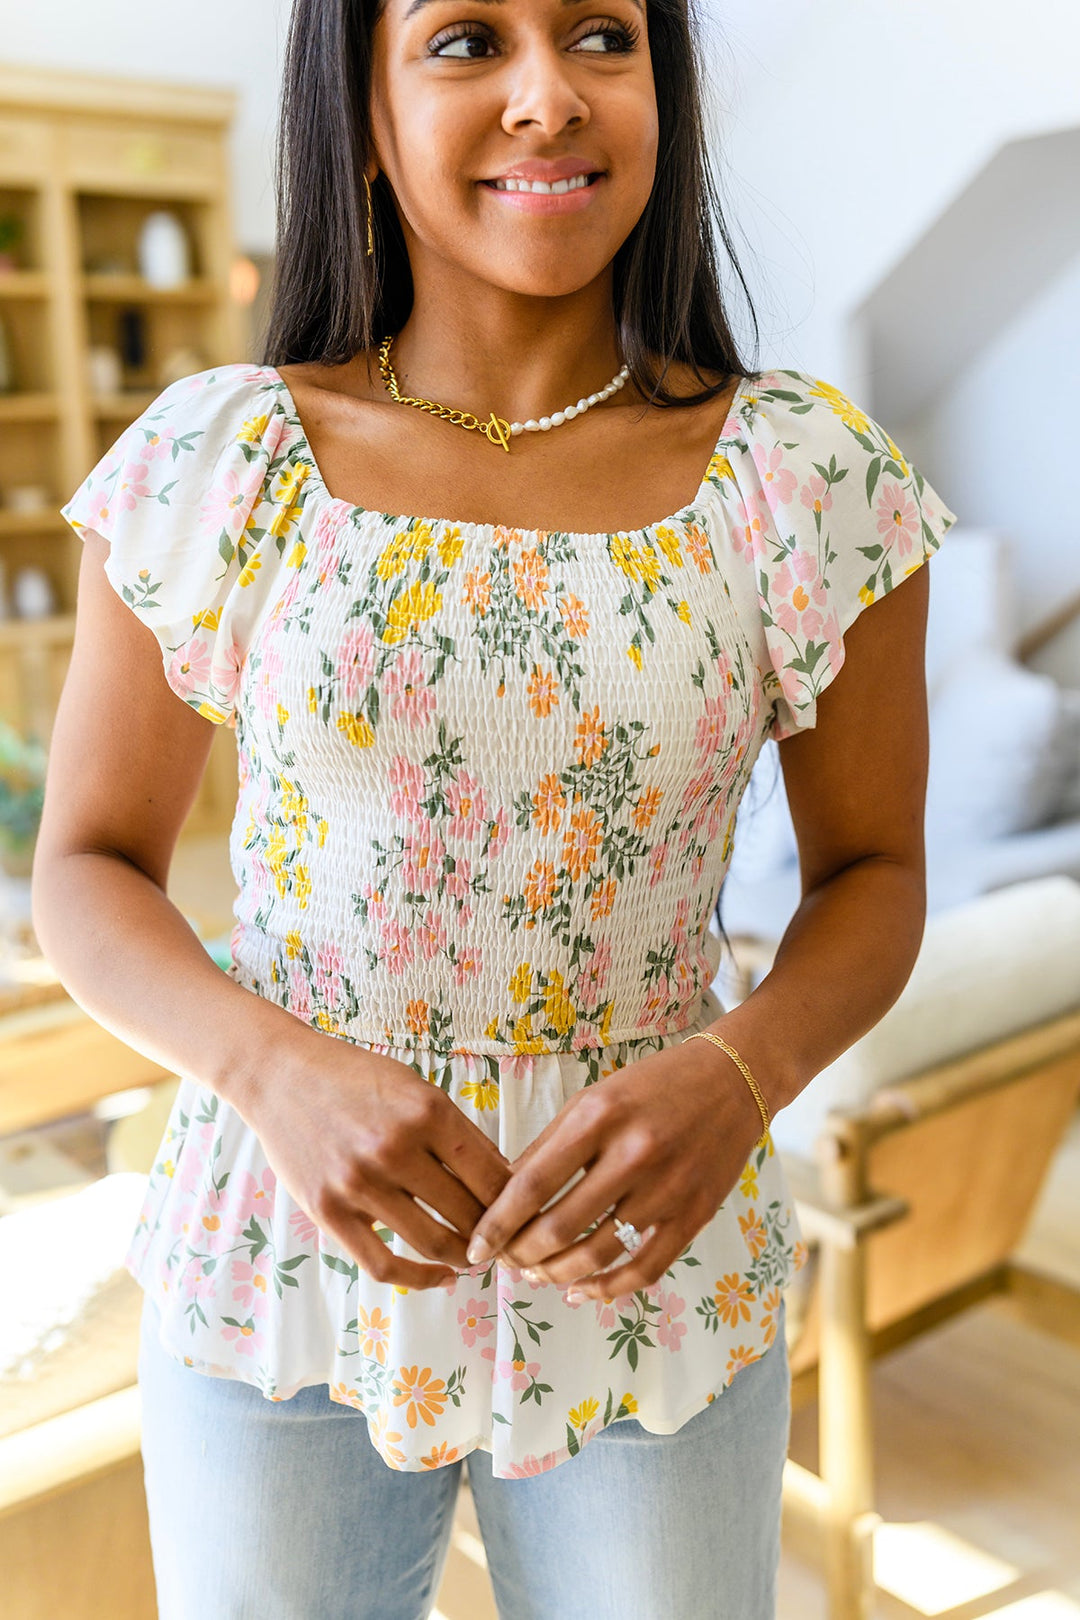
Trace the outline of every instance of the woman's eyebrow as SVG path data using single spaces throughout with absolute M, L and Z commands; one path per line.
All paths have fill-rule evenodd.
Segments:
M 413 0 L 405 13 L 403 20 L 407 20 L 426 6 L 437 2 L 437 0 Z M 478 0 L 478 3 L 499 5 L 504 4 L 506 0 Z M 581 3 L 581 0 L 562 0 L 563 6 L 571 6 Z M 632 0 L 639 11 L 643 11 L 642 0 Z

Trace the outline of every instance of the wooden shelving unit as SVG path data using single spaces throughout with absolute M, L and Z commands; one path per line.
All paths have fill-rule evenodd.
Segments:
M 195 349 L 206 367 L 243 358 L 243 314 L 230 299 L 230 271 L 234 256 L 227 143 L 237 100 L 232 92 L 0 65 L 0 215 L 14 214 L 23 226 L 14 269 L 0 271 L 0 306 L 13 361 L 13 391 L 0 394 L 0 548 L 9 599 L 16 570 L 33 562 L 47 571 L 59 610 L 46 619 L 0 618 L 0 716 L 47 745 L 70 655 L 82 543 L 60 515 L 60 508 L 109 446 L 171 379 L 162 373 L 167 355 L 179 348 Z M 184 286 L 164 291 L 138 275 L 137 237 L 148 212 L 165 206 L 182 219 L 192 248 L 193 276 Z M 202 835 L 224 829 L 235 801 L 236 755 L 232 734 L 223 726 L 216 737 L 202 790 L 184 831 Z M 142 365 L 127 367 L 121 393 L 94 396 L 86 360 L 91 345 L 121 347 L 120 320 L 132 309 L 140 312 L 145 339 Z M 8 486 L 41 483 L 49 493 L 45 510 L 20 512 L 8 505 Z

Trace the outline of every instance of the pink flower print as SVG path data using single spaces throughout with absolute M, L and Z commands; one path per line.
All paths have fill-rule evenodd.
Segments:
M 500 807 L 493 821 L 489 822 L 489 837 L 487 851 L 488 856 L 492 858 L 500 854 L 508 842 L 510 833 L 509 821 L 505 808 Z
M 183 1299 L 188 1300 L 206 1299 L 211 1296 L 215 1281 L 214 1276 L 205 1273 L 200 1261 L 196 1260 L 184 1268 L 178 1281 L 178 1291 Z
M 616 1313 L 614 1305 L 609 1305 L 599 1300 L 596 1318 L 598 1327 L 605 1328 L 614 1327 L 616 1320 Z
M 445 857 L 445 845 L 429 819 L 425 818 L 420 824 L 416 832 L 406 835 L 404 841 L 402 867 L 402 879 L 408 890 L 414 893 L 426 894 L 437 888 L 442 877 Z
M 266 1316 L 270 1283 L 270 1252 L 265 1248 L 252 1264 L 236 1258 L 231 1263 L 232 1278 L 234 1285 L 232 1297 L 243 1310 L 237 1314 L 250 1313 L 260 1318 Z
M 219 691 L 222 701 L 229 706 L 234 705 L 239 689 L 244 658 L 243 650 L 234 637 L 220 657 L 213 676 L 214 682 Z
M 257 1349 L 261 1349 L 263 1344 L 263 1334 L 257 1331 L 254 1322 L 250 1317 L 246 1320 L 240 1319 L 239 1314 L 232 1324 L 226 1323 L 221 1330 L 222 1338 L 233 1343 L 237 1353 L 253 1357 Z
M 603 992 L 611 966 L 612 954 L 610 943 L 603 939 L 596 947 L 584 965 L 576 984 L 577 997 L 587 1005 L 597 1000 Z
M 429 961 L 445 949 L 447 941 L 447 932 L 440 915 L 429 909 L 416 931 L 416 935 L 422 956 Z
M 823 609 L 829 600 L 821 578 L 816 558 L 809 552 L 796 547 L 774 572 L 770 586 L 770 598 L 773 603 L 773 616 L 777 624 L 784 632 L 794 635 L 814 604 Z
M 453 872 L 446 874 L 445 883 L 445 890 L 450 897 L 463 903 L 468 897 L 471 889 L 471 882 L 472 874 L 470 861 L 465 856 L 456 856 L 455 861 L 455 868 Z
M 190 696 L 199 687 L 208 684 L 211 668 L 211 655 L 208 643 L 196 635 L 187 644 L 180 647 L 173 653 L 168 670 L 169 684 L 184 697 Z
M 534 1454 L 527 1454 L 521 1463 L 511 1463 L 507 1465 L 510 1476 L 516 1478 L 525 1478 L 541 1474 L 552 1466 L 551 1462 L 537 1458 Z
M 695 739 L 695 745 L 700 755 L 709 760 L 713 759 L 723 745 L 726 730 L 728 705 L 724 696 L 716 696 L 706 700 L 705 713 L 698 718 Z
M 389 765 L 390 807 L 395 817 L 417 821 L 426 817 L 421 805 L 424 794 L 424 779 L 421 767 L 398 755 L 393 758 Z
M 820 513 L 832 510 L 832 495 L 825 480 L 819 474 L 813 474 L 801 489 L 801 500 L 803 505 L 812 512 Z
M 488 1336 L 493 1330 L 494 1323 L 486 1317 L 486 1307 L 484 1302 L 471 1297 L 465 1305 L 458 1310 L 458 1318 L 462 1339 L 465 1345 L 471 1348 L 479 1338 Z
M 753 455 L 765 497 L 772 511 L 776 510 L 778 505 L 791 503 L 798 485 L 798 480 L 794 472 L 783 466 L 783 449 L 778 445 L 768 452 L 759 442 L 753 445 Z
M 685 816 L 692 814 L 708 792 L 713 780 L 713 771 L 711 765 L 700 772 L 687 782 L 683 792 L 680 807 L 681 813 Z
M 459 944 L 455 953 L 455 958 L 452 964 L 455 984 L 461 986 L 480 976 L 483 966 L 482 954 L 479 948 Z
M 408 928 L 396 919 L 388 918 L 383 923 L 381 931 L 382 952 L 380 958 L 390 972 L 397 975 L 404 973 L 413 960 L 413 948 Z
M 649 886 L 653 887 L 662 879 L 666 864 L 669 846 L 665 843 L 654 847 L 650 850 L 648 858 L 649 874 Z
M 306 1246 L 316 1241 L 318 1237 L 318 1226 L 302 1208 L 295 1208 L 289 1217 L 289 1224 L 299 1244 Z
M 285 668 L 284 651 L 280 636 L 265 636 L 262 641 L 260 657 L 260 673 L 267 684 L 273 687 L 280 679 Z
M 125 475 L 117 484 L 113 497 L 114 508 L 127 511 L 134 510 L 138 500 L 150 497 L 153 493 L 146 482 L 148 467 L 145 461 L 128 463 Z
M 901 484 L 894 480 L 884 482 L 880 489 L 876 511 L 878 532 L 883 536 L 886 547 L 890 544 L 890 536 L 895 535 L 898 554 L 903 556 L 911 550 L 920 527 L 919 514 L 914 502 Z
M 732 672 L 733 666 L 731 657 L 727 649 L 721 649 L 715 660 L 715 665 L 718 675 L 726 684 L 730 684 L 728 679 Z
M 476 837 L 485 814 L 485 800 L 483 791 L 478 785 L 478 779 L 460 768 L 456 777 L 446 790 L 447 803 L 453 813 L 447 829 L 449 836 L 470 839 Z
M 339 645 L 336 663 L 336 676 L 341 685 L 341 696 L 343 701 L 351 701 L 367 688 L 371 680 L 374 666 L 374 643 L 373 632 L 368 624 L 361 621 L 348 631 Z M 394 767 L 400 762 L 396 759 L 391 765 L 391 781 L 394 782 Z M 415 770 L 419 776 L 418 767 L 406 767 Z
M 676 943 L 685 935 L 689 918 L 690 902 L 687 896 L 681 894 L 676 901 L 675 915 L 670 938 Z
M 213 530 L 224 530 L 234 540 L 241 534 L 254 498 L 260 488 L 265 469 L 260 462 L 255 469 L 258 475 L 253 487 L 251 477 L 243 480 L 233 471 L 224 474 L 210 489 L 200 511 L 201 518 L 207 528 Z
M 540 1362 L 526 1363 L 523 1359 L 513 1361 L 501 1361 L 497 1363 L 498 1377 L 504 1381 L 509 1381 L 511 1389 L 518 1391 L 525 1389 L 540 1372 Z
M 687 1326 L 685 1322 L 678 1320 L 685 1308 L 685 1300 L 672 1291 L 660 1297 L 661 1312 L 655 1324 L 655 1328 L 659 1345 L 674 1351 L 681 1349 L 681 1339 L 686 1334 Z
M 736 519 L 732 529 L 732 542 L 737 553 L 747 549 L 756 561 L 764 560 L 766 548 L 766 533 L 768 525 L 768 503 L 763 496 L 740 502 L 735 515 Z
M 230 1203 L 235 1216 L 243 1226 L 253 1217 L 268 1221 L 273 1217 L 276 1187 L 276 1176 L 268 1165 L 258 1177 L 249 1172 L 244 1172 L 237 1176 L 235 1172 L 230 1178 L 229 1185 Z
M 421 652 L 416 648 L 403 652 L 392 669 L 383 678 L 383 691 L 390 699 L 390 712 L 393 718 L 405 720 L 414 729 L 425 725 L 436 705 L 436 694 L 428 682 Z
M 311 988 L 302 968 L 298 967 L 289 977 L 288 983 L 289 993 L 289 1003 L 288 1010 L 305 1023 L 311 1023 L 312 1009 Z
M 364 884 L 360 890 L 367 903 L 367 913 L 369 920 L 380 920 L 386 915 L 386 902 L 381 891 L 377 886 L 370 884 Z

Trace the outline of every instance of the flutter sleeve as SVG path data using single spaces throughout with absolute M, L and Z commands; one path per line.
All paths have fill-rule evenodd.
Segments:
M 110 543 L 104 570 L 114 590 L 152 631 L 160 646 L 166 680 L 177 695 L 212 722 L 233 727 L 241 674 L 251 635 L 274 592 L 284 553 L 285 527 L 280 520 L 295 513 L 288 491 L 275 491 L 276 454 L 285 421 L 251 367 L 238 363 L 184 377 L 166 387 L 117 439 L 60 511 L 81 539 L 92 529 Z
M 768 373 L 770 384 L 759 391 L 748 440 L 751 490 L 742 493 L 753 514 L 751 549 L 768 662 L 764 673 L 775 704 L 770 736 L 779 741 L 817 725 L 817 700 L 844 666 L 846 631 L 861 613 L 929 559 L 957 518 L 881 425 L 836 388 L 803 372 L 779 370 Z

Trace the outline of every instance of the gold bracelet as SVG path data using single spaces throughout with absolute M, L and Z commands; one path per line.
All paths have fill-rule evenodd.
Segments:
M 755 1148 L 759 1148 L 766 1144 L 770 1127 L 770 1115 L 768 1105 L 751 1073 L 740 1055 L 721 1037 L 710 1031 L 697 1031 L 686 1039 L 701 1038 L 706 1039 L 724 1050 L 736 1064 L 746 1080 L 755 1098 L 762 1118 L 763 1132 L 755 1144 Z

